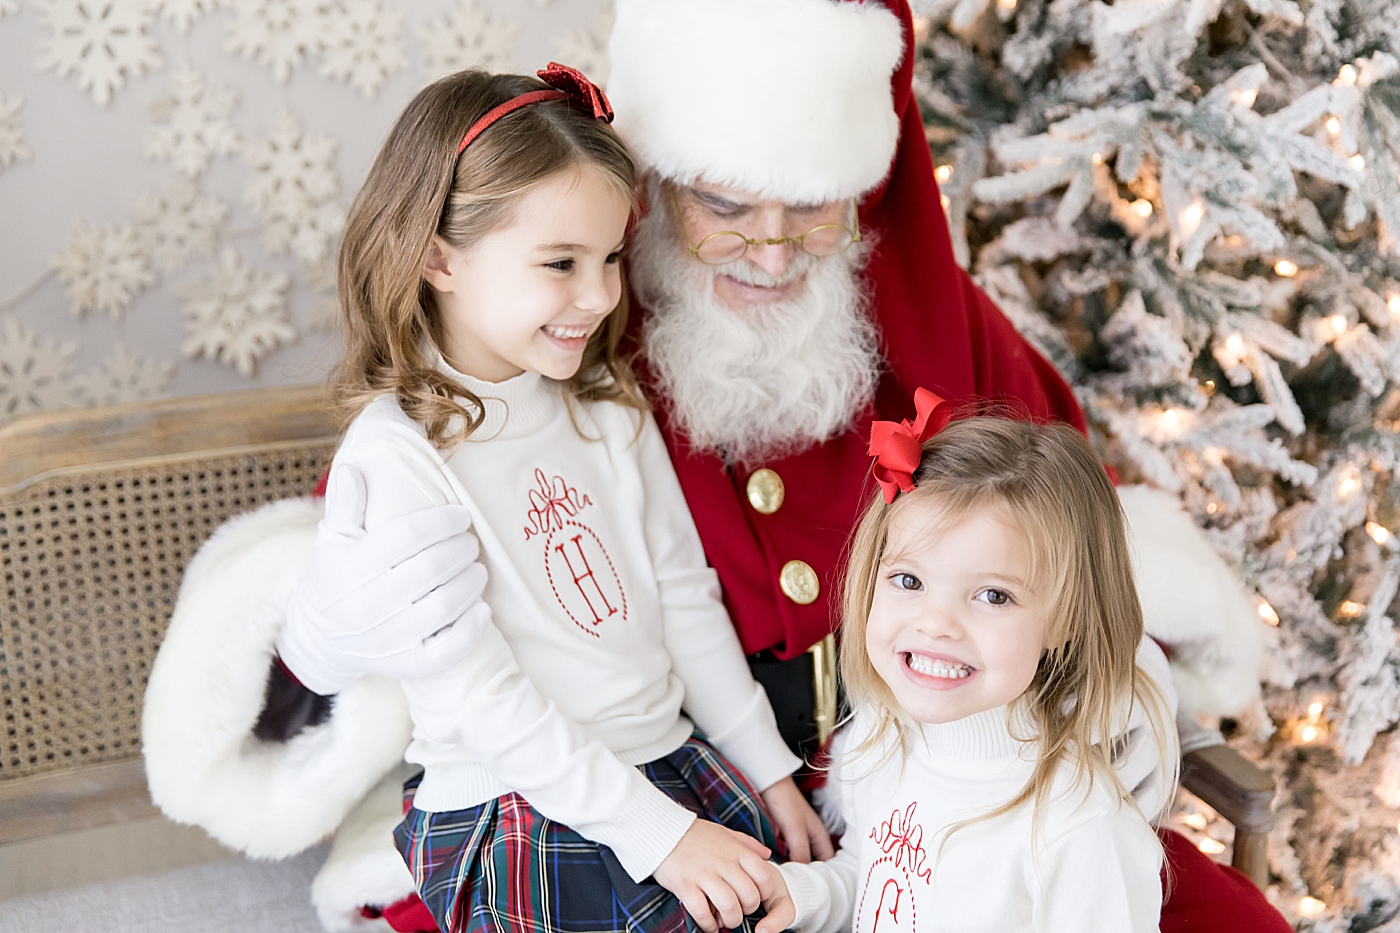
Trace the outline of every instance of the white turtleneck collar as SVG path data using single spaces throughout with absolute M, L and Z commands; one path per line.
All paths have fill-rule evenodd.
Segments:
M 489 382 L 458 371 L 449 364 L 441 353 L 434 349 L 435 367 L 482 400 L 484 411 L 483 421 L 468 439 L 469 443 L 527 435 L 538 431 L 558 413 L 562 400 L 559 382 L 529 371 L 498 383 Z
M 1033 756 L 1033 746 L 1019 740 L 1033 737 L 1037 732 L 1028 713 L 1013 714 L 1011 706 L 1003 706 L 970 715 L 959 720 L 941 724 L 922 724 L 914 738 L 916 743 L 920 734 L 931 758 L 935 760 L 952 760 L 971 761 L 1027 760 Z

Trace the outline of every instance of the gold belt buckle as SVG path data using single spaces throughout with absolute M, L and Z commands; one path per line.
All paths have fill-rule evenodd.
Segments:
M 834 635 L 829 634 L 808 649 L 813 658 L 814 710 L 820 744 L 824 745 L 834 730 L 837 716 L 836 651 Z

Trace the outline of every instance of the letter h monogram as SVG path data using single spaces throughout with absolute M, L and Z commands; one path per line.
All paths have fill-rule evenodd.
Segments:
M 594 573 L 580 544 L 581 536 L 577 534 L 568 540 L 577 552 L 585 571 L 581 574 L 576 570 L 564 544 L 557 544 L 554 549 L 564 558 L 573 577 L 573 581 L 593 614 L 595 626 L 605 617 L 600 615 L 588 593 L 584 588 L 583 581 L 588 581 L 597 597 L 607 611 L 606 617 L 612 617 L 617 611 L 608 601 L 606 596 L 596 580 Z

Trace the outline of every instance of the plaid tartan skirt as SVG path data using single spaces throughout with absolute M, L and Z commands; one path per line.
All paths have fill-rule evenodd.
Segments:
M 421 898 L 444 933 L 516 933 L 528 930 L 550 933 L 672 933 L 698 930 L 676 897 L 650 878 L 634 883 L 611 850 L 542 815 L 517 794 L 508 794 L 466 810 L 428 813 L 410 806 L 422 774 L 405 783 L 405 818 L 394 832 L 396 844 L 415 880 Z M 764 805 L 753 787 L 720 753 L 697 733 L 674 753 L 638 767 L 655 786 L 699 816 L 756 838 L 776 852 L 775 834 Z

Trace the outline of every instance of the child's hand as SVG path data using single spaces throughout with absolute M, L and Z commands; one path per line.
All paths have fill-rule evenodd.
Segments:
M 824 861 L 833 857 L 834 851 L 829 834 L 821 820 L 789 776 L 775 783 L 761 793 L 764 802 L 767 806 L 779 837 L 785 845 L 787 859 L 806 864 L 814 858 Z
M 755 933 L 780 933 L 790 927 L 796 917 L 796 909 L 791 897 L 781 870 L 773 862 L 764 862 L 766 879 L 759 883 L 766 915 L 756 926 Z
M 720 925 L 732 929 L 739 928 L 745 915 L 756 911 L 764 902 L 764 894 L 759 883 L 772 884 L 766 868 L 770 850 L 756 839 L 703 819 L 697 819 L 653 874 L 657 882 L 676 895 L 692 918 L 707 933 L 718 933 Z M 781 896 L 787 897 L 785 885 Z

